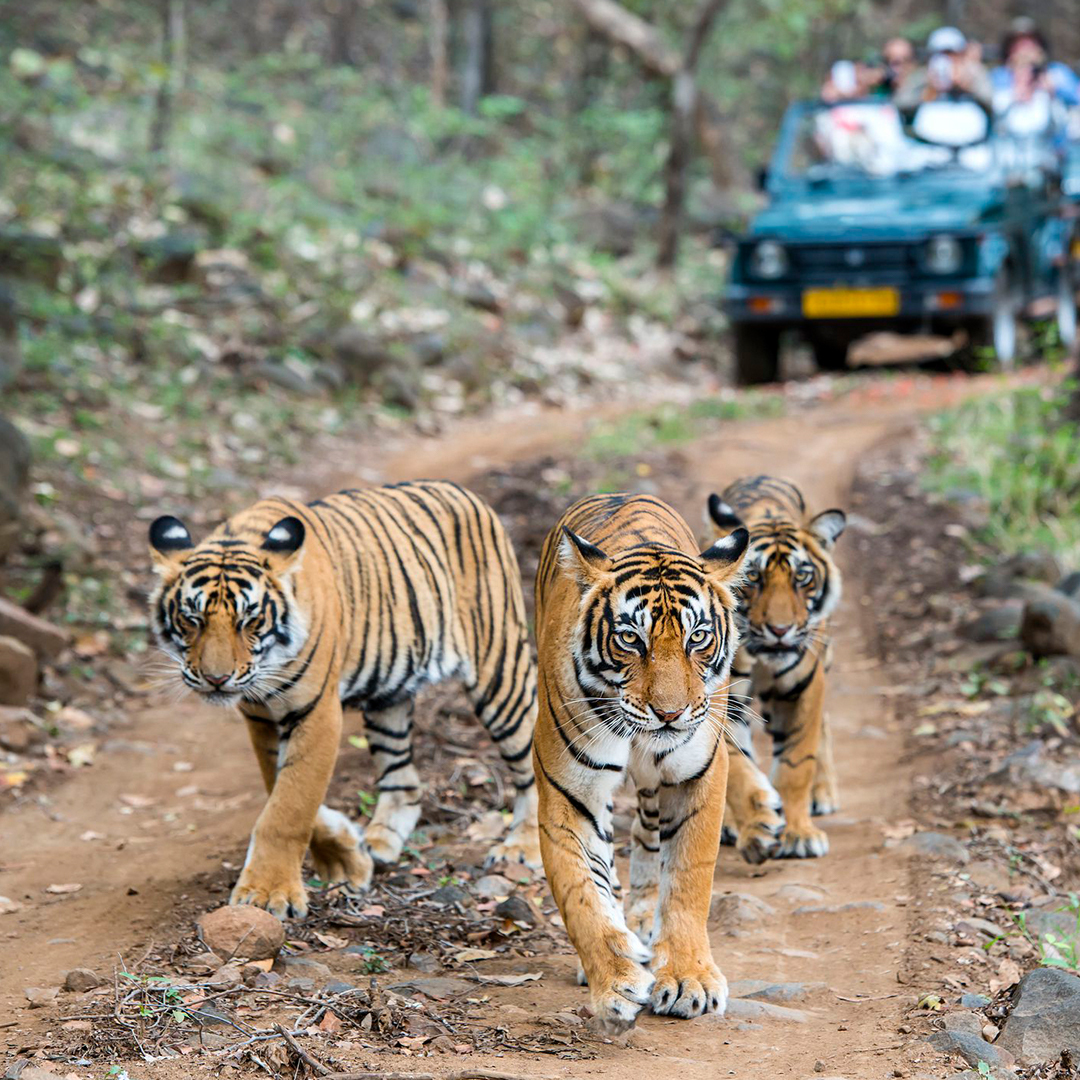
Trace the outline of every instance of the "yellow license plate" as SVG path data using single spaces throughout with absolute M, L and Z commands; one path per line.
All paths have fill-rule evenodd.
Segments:
M 802 307 L 803 315 L 808 318 L 865 317 L 894 316 L 900 311 L 900 297 L 899 290 L 889 287 L 871 288 L 828 288 L 803 290 Z

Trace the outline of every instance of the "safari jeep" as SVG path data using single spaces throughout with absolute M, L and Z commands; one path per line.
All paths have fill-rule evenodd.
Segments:
M 844 369 L 851 344 L 878 330 L 939 335 L 965 343 L 960 357 L 981 363 L 993 355 L 1002 366 L 1012 365 L 1018 352 L 1018 323 L 1036 310 L 1056 317 L 1063 342 L 1070 346 L 1076 335 L 1075 291 L 1060 189 L 1060 159 L 1037 120 L 1010 112 L 994 126 L 975 101 L 946 99 L 922 104 L 909 122 L 886 100 L 795 104 L 785 115 L 776 152 L 763 181 L 770 203 L 736 245 L 725 306 L 733 329 L 737 375 L 744 384 L 778 379 L 781 343 L 786 332 L 797 331 L 809 345 L 821 370 Z

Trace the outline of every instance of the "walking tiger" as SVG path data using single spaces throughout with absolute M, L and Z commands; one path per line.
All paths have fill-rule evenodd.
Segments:
M 370 884 L 374 862 L 395 862 L 420 815 L 421 781 L 412 759 L 412 700 L 421 687 L 458 677 L 513 777 L 516 794 L 511 830 L 488 857 L 540 865 L 531 748 L 536 706 L 536 678 L 516 557 L 496 514 L 477 496 L 451 482 L 421 481 L 365 490 L 344 491 L 304 505 L 282 498 L 265 499 L 232 517 L 199 545 L 176 517 L 160 517 L 150 526 L 150 547 L 160 581 L 151 598 L 152 628 L 184 684 L 212 704 L 238 707 L 245 720 L 269 797 L 253 829 L 245 863 L 230 902 L 264 907 L 279 917 L 306 915 L 308 905 L 300 867 L 309 846 L 318 878 L 360 889 Z M 343 707 L 363 710 L 369 743 L 378 771 L 378 802 L 364 835 L 343 814 L 322 805 L 339 749 Z

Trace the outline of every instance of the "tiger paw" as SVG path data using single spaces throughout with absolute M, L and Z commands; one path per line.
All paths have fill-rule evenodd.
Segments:
M 835 790 L 832 785 L 824 785 L 820 788 L 815 788 L 812 793 L 810 811 L 812 816 L 822 816 L 836 813 L 839 809 L 839 800 Z
M 653 975 L 639 964 L 625 960 L 615 963 L 613 973 L 603 980 L 598 979 L 591 981 L 590 1006 L 594 1015 L 593 1025 L 605 1034 L 619 1034 L 634 1026 L 638 1014 L 649 1001 L 654 981 Z
M 511 865 L 522 864 L 538 870 L 542 865 L 537 826 L 526 822 L 512 829 L 505 838 L 490 849 L 485 860 L 485 868 L 499 862 L 505 862 Z
M 404 846 L 404 839 L 396 832 L 388 826 L 373 821 L 366 829 L 364 835 L 364 844 L 372 857 L 379 863 L 390 864 L 396 863 Z
M 679 963 L 674 961 L 661 967 L 657 973 L 650 1000 L 651 1009 L 655 1014 L 691 1018 L 708 1013 L 723 1014 L 727 1006 L 728 992 L 726 979 L 714 963 L 703 964 L 699 962 Z
M 316 877 L 328 884 L 344 883 L 350 890 L 359 891 L 365 889 L 370 885 L 373 869 L 373 859 L 362 845 L 359 832 L 356 826 L 340 813 L 321 806 L 310 844 L 313 865 Z
M 308 912 L 306 891 L 298 870 L 292 875 L 277 876 L 269 872 L 263 872 L 256 865 L 245 868 L 230 897 L 230 905 L 250 905 L 264 908 L 281 920 L 291 917 L 304 918 Z
M 651 941 L 655 932 L 655 918 L 658 899 L 658 891 L 655 887 L 642 894 L 631 893 L 629 898 L 625 917 L 628 929 L 643 943 L 648 945 Z
M 807 858 L 822 857 L 829 852 L 829 841 L 826 833 L 811 824 L 798 828 L 790 825 L 785 828 L 780 840 L 778 858 Z

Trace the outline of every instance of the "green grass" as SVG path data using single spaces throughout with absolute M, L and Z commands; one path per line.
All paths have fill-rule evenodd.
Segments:
M 669 403 L 645 410 L 632 412 L 615 420 L 601 422 L 592 427 L 583 449 L 583 455 L 596 461 L 613 462 L 658 449 L 684 444 L 707 435 L 725 421 L 781 416 L 784 410 L 783 398 L 776 394 L 745 392 L 736 397 L 704 397 L 686 406 Z
M 1002 555 L 1034 550 L 1052 551 L 1068 566 L 1080 565 L 1080 428 L 1062 420 L 1062 409 L 1073 386 L 1066 384 L 1056 389 L 1027 389 L 974 401 L 935 417 L 930 426 L 933 450 L 925 480 L 932 491 L 964 500 L 976 499 L 985 504 L 985 520 L 976 537 Z

